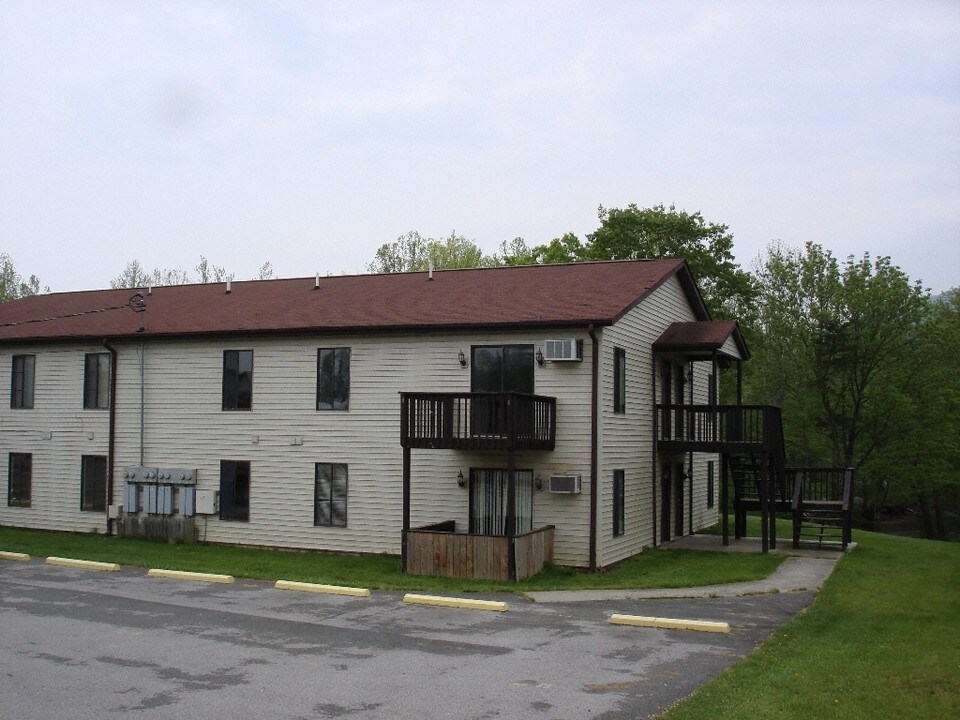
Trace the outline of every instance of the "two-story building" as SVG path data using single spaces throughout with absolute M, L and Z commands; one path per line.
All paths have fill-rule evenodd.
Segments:
M 476 573 L 474 566 L 506 563 L 511 576 L 530 574 L 545 560 L 597 569 L 717 521 L 721 478 L 718 448 L 671 443 L 690 431 L 674 406 L 715 406 L 718 368 L 737 364 L 749 356 L 735 323 L 711 321 L 688 267 L 682 260 L 642 260 L 239 282 L 46 294 L 0 304 L 0 368 L 11 374 L 0 390 L 0 447 L 7 499 L 0 506 L 0 525 L 129 534 L 225 543 L 365 553 L 402 553 L 409 571 Z M 455 538 L 462 544 L 472 538 L 507 538 L 509 558 L 480 559 L 490 547 L 422 544 L 423 538 Z M 531 539 L 534 568 L 522 556 L 518 538 Z

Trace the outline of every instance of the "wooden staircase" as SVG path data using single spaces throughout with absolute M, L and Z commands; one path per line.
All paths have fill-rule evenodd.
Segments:
M 763 551 L 776 547 L 776 519 L 778 514 L 792 514 L 794 547 L 815 542 L 820 547 L 845 549 L 851 538 L 853 469 L 817 468 L 787 468 L 785 447 L 780 409 L 774 406 L 661 404 L 657 406 L 658 451 L 666 453 L 704 452 L 721 454 L 721 508 L 728 508 L 728 499 L 733 509 L 735 538 L 742 538 L 746 533 L 747 512 L 759 512 L 762 521 L 761 540 Z M 722 513 L 724 545 L 728 542 L 727 512 Z
M 851 540 L 853 469 L 802 468 L 788 470 L 794 477 L 794 491 L 791 506 L 793 522 L 793 547 L 815 543 L 819 547 L 833 547 L 844 551 Z

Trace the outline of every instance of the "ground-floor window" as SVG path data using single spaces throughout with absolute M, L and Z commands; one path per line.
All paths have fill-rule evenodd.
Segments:
M 32 471 L 32 455 L 28 453 L 10 453 L 8 463 L 8 506 L 25 507 L 31 507 Z
M 346 464 L 332 463 L 315 463 L 315 503 L 314 524 L 318 526 L 347 527 L 347 484 L 348 473 Z
M 104 456 L 84 455 L 82 459 L 81 476 L 81 510 L 87 511 L 106 512 L 107 458 Z
M 613 473 L 613 536 L 616 537 L 623 535 L 625 531 L 625 471 L 622 469 L 615 469 Z
M 715 490 L 714 467 L 714 461 L 707 461 L 707 508 L 713 508 L 715 504 Z
M 220 520 L 249 521 L 250 499 L 250 461 L 220 460 L 220 471 L 219 516 Z
M 508 470 L 504 469 L 470 468 L 469 530 L 470 534 L 497 535 L 506 535 Z M 515 470 L 516 502 L 515 509 L 516 523 L 515 534 L 532 531 L 533 525 L 533 470 Z

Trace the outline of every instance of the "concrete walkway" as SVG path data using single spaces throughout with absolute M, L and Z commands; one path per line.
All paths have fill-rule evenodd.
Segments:
M 540 603 L 555 603 L 635 599 L 732 597 L 779 592 L 817 591 L 831 573 L 837 560 L 844 554 L 838 550 L 814 548 L 794 549 L 789 541 L 777 539 L 778 548 L 775 552 L 788 555 L 784 562 L 768 577 L 764 580 L 696 587 L 620 590 L 554 591 L 531 592 L 526 594 L 533 600 Z M 733 552 L 759 552 L 759 539 L 751 538 L 732 540 L 729 546 L 723 547 L 718 536 L 694 535 L 682 538 L 663 547 Z M 846 552 L 853 550 L 856 544 L 850 544 Z

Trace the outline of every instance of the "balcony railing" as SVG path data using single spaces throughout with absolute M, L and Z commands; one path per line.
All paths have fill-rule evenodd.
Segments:
M 491 450 L 554 450 L 556 438 L 556 398 L 515 393 L 401 393 L 401 446 L 413 448 Z
M 760 449 L 765 443 L 771 450 L 773 444 L 782 443 L 779 408 L 770 406 L 728 405 L 697 405 L 661 404 L 657 406 L 658 418 L 658 445 L 661 450 L 695 451 L 716 452 Z

